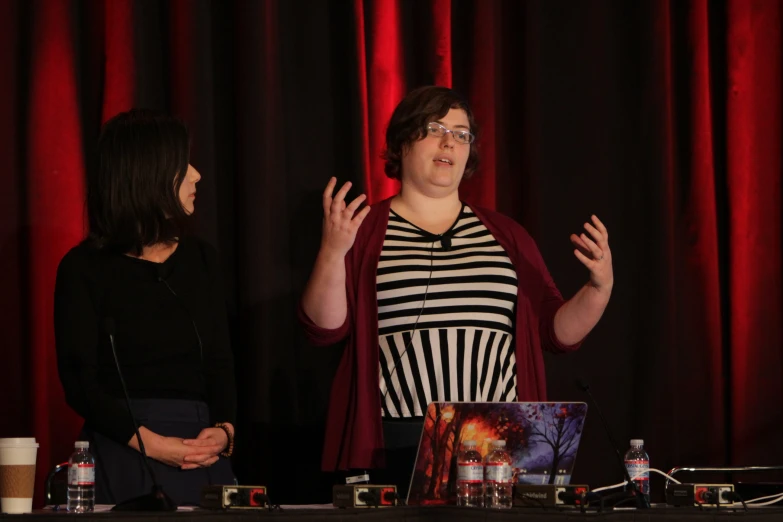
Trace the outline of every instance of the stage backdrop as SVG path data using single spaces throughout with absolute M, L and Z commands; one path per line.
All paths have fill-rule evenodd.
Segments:
M 82 421 L 65 405 L 56 370 L 52 325 L 52 292 L 58 260 L 84 236 L 84 181 L 102 121 L 133 106 L 164 109 L 183 117 L 193 130 L 192 163 L 202 172 L 195 229 L 220 250 L 229 301 L 241 405 L 235 466 L 242 482 L 268 484 L 274 502 L 328 502 L 331 476 L 318 473 L 327 395 L 340 348 L 315 350 L 304 343 L 293 312 L 319 245 L 322 189 L 331 175 L 352 182 L 375 202 L 396 192 L 395 184 L 383 176 L 381 156 L 386 121 L 405 92 L 424 83 L 451 86 L 470 99 L 480 124 L 481 171 L 460 190 L 464 199 L 509 214 L 530 230 L 564 295 L 572 295 L 588 278 L 567 240 L 594 212 L 608 225 L 615 264 L 615 293 L 603 319 L 576 355 L 546 358 L 550 399 L 585 400 L 572 383 L 580 375 L 589 381 L 623 451 L 631 437 L 644 437 L 655 468 L 668 469 L 675 465 L 782 464 L 781 258 L 781 4 L 773 0 L 524 1 L 412 0 L 218 0 L 7 0 L 0 3 L 0 259 L 0 436 L 34 435 L 40 442 L 38 486 L 50 465 L 67 458 Z M 573 480 L 597 486 L 614 482 L 621 476 L 594 410 L 590 410 Z

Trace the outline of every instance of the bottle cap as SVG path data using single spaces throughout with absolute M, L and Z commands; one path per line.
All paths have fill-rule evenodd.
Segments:
M 463 441 L 463 446 L 471 447 L 475 447 L 477 444 L 478 443 L 474 440 L 465 440 L 467 441 Z
M 80 449 L 88 449 L 89 447 L 89 441 L 76 441 L 74 445 L 75 448 Z
M 630 443 L 632 447 L 633 446 L 641 446 L 644 444 L 644 440 L 642 439 L 631 439 Z
M 506 445 L 506 441 L 504 440 L 496 440 L 492 441 L 492 446 L 495 447 L 504 448 Z

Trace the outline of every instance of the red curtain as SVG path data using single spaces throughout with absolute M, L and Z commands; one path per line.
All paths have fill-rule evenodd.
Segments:
M 105 78 L 103 84 L 103 103 L 101 120 L 104 122 L 118 113 L 134 107 L 136 80 L 136 57 L 134 53 L 134 0 L 119 0 L 104 3 L 102 7 L 105 11 L 105 32 Z
M 364 68 L 364 75 L 359 78 L 361 92 L 366 94 L 365 106 L 362 110 L 363 116 L 366 120 L 367 132 L 365 145 L 367 162 L 364 178 L 370 204 L 386 199 L 397 192 L 399 184 L 385 176 L 381 156 L 385 141 L 386 125 L 395 107 L 406 91 L 405 71 L 403 62 L 400 5 L 398 0 L 389 0 L 382 2 L 366 2 L 362 0 L 356 0 L 356 9 L 359 56 L 365 56 L 366 64 L 360 64 L 360 70 Z
M 780 438 L 775 423 L 769 416 L 770 408 L 780 408 L 780 385 L 783 364 L 781 306 L 781 237 L 781 115 L 781 7 L 779 2 L 730 0 L 728 4 L 726 95 L 726 158 L 729 219 L 728 232 L 729 321 L 730 336 L 732 441 L 737 461 L 757 461 L 768 458 L 767 446 Z
M 658 28 L 663 37 L 660 93 L 665 99 L 665 168 L 664 187 L 666 254 L 660 261 L 669 275 L 668 342 L 675 346 L 684 340 L 681 350 L 669 351 L 665 360 L 674 384 L 683 383 L 664 394 L 655 411 L 687 434 L 707 427 L 708 438 L 674 437 L 675 454 L 713 463 L 722 453 L 736 465 L 769 462 L 779 416 L 769 412 L 782 404 L 778 383 L 781 377 L 781 151 L 781 15 L 779 2 L 729 1 L 722 20 L 705 0 L 694 0 L 685 4 L 674 2 L 662 3 Z M 702 402 L 684 410 L 671 405 L 693 393 L 698 386 Z
M 663 99 L 664 110 L 662 131 L 663 155 L 662 198 L 665 247 L 657 260 L 666 276 L 665 325 L 669 325 L 663 340 L 671 346 L 681 345 L 683 349 L 667 351 L 659 364 L 669 370 L 671 386 L 663 390 L 664 400 L 657 401 L 656 417 L 667 419 L 661 432 L 678 425 L 686 433 L 706 429 L 711 434 L 709 438 L 694 440 L 686 437 L 673 439 L 673 454 L 684 456 L 692 455 L 707 462 L 722 458 L 727 444 L 724 426 L 727 418 L 724 379 L 724 330 L 721 305 L 724 291 L 721 284 L 720 233 L 717 208 L 720 204 L 716 183 L 713 110 L 714 104 L 711 83 L 711 67 L 710 30 L 707 0 L 689 3 L 681 19 L 677 20 L 671 1 L 663 4 L 656 29 L 664 37 L 660 40 L 659 85 L 655 85 Z M 701 406 L 688 409 L 672 407 L 687 391 L 678 384 L 689 382 L 688 389 L 701 388 L 703 397 L 708 397 Z
M 76 415 L 65 405 L 57 373 L 53 337 L 53 291 L 58 262 L 67 251 L 85 236 L 84 205 L 85 195 L 82 123 L 79 112 L 75 68 L 74 35 L 71 31 L 69 2 L 62 0 L 34 2 L 33 8 L 29 103 L 26 111 L 27 131 L 26 170 L 25 174 L 28 235 L 28 284 L 29 344 L 26 348 L 30 362 L 29 388 L 32 422 L 29 428 L 40 443 L 37 476 L 41 485 L 52 461 L 61 461 L 70 454 L 77 424 Z M 72 433 L 72 437 L 62 437 L 62 433 Z
M 362 99 L 362 121 L 365 164 L 364 178 L 370 205 L 393 195 L 399 190 L 399 183 L 385 177 L 381 155 L 384 147 L 386 126 L 395 107 L 408 90 L 405 74 L 406 65 L 403 58 L 403 21 L 400 11 L 401 5 L 398 0 L 375 1 L 353 0 L 356 23 L 357 58 L 359 62 L 359 82 Z M 494 156 L 494 41 L 494 34 L 499 4 L 495 2 L 481 2 L 476 4 L 476 19 L 474 28 L 480 45 L 476 47 L 471 65 L 474 77 L 469 94 L 482 129 L 482 170 L 487 173 L 479 182 L 467 183 L 464 190 L 471 195 L 471 201 L 493 209 L 495 203 Z M 434 23 L 426 37 L 413 43 L 414 52 L 426 53 L 434 85 L 452 87 L 452 0 L 432 0 L 427 6 Z
M 613 236 L 618 275 L 614 299 L 584 358 L 551 364 L 550 395 L 577 399 L 564 375 L 589 368 L 607 375 L 596 387 L 622 414 L 620 433 L 649 433 L 661 466 L 683 464 L 764 464 L 783 457 L 778 440 L 783 398 L 781 251 L 781 7 L 779 1 L 729 0 L 726 4 L 702 0 L 560 6 L 545 2 L 442 0 L 354 0 L 352 4 L 299 5 L 270 1 L 229 4 L 175 0 L 155 5 L 131 1 L 18 0 L 0 5 L 0 66 L 15 73 L 0 95 L 0 175 L 7 190 L 0 192 L 2 315 L 5 344 L 0 353 L 15 371 L 0 386 L 4 396 L 20 400 L 0 402 L 0 436 L 33 435 L 40 441 L 38 485 L 52 464 L 67 458 L 82 421 L 64 404 L 56 369 L 52 325 L 52 298 L 57 262 L 85 234 L 85 171 L 100 123 L 135 104 L 164 108 L 184 117 L 193 128 L 193 158 L 208 187 L 197 217 L 201 233 L 222 248 L 234 308 L 240 385 L 261 397 L 244 405 L 253 416 L 274 417 L 281 367 L 301 368 L 284 346 L 299 343 L 292 311 L 317 245 L 318 195 L 329 175 L 352 180 L 376 202 L 395 193 L 399 184 L 385 177 L 381 158 L 387 121 L 399 100 L 414 86 L 431 83 L 456 87 L 469 97 L 481 127 L 481 171 L 463 186 L 464 198 L 514 216 L 533 232 L 548 260 L 569 255 L 549 235 L 566 235 L 580 225 L 572 208 L 614 213 Z M 606 114 L 546 98 L 563 86 L 561 64 L 551 58 L 569 56 L 574 69 L 587 62 L 599 64 L 570 92 L 591 94 L 607 106 Z M 550 270 L 572 290 L 581 284 L 569 259 L 551 262 Z M 307 401 L 318 395 L 302 388 L 293 369 L 283 385 L 286 395 Z M 618 141 L 596 151 L 566 141 L 576 128 L 580 141 L 600 144 L 604 134 Z M 594 26 L 573 37 L 574 13 L 586 9 Z M 543 175 L 577 149 L 584 156 L 568 160 L 572 170 Z M 582 48 L 607 42 L 604 55 L 582 55 Z M 635 182 L 650 188 L 636 200 L 628 202 Z M 633 372 L 612 367 L 614 357 L 633 364 Z M 628 406 L 629 396 L 638 396 L 645 415 Z M 612 472 L 596 471 L 595 480 L 610 480 Z M 616 169 L 612 177 L 596 170 L 595 165 Z M 546 216 L 568 220 L 568 231 Z M 153 27 L 163 28 L 157 40 L 149 39 Z M 608 193 L 605 209 L 593 204 Z M 579 39 L 599 33 L 599 43 Z M 314 70 L 308 75 L 299 68 L 302 61 Z M 609 25 L 632 31 L 604 32 Z

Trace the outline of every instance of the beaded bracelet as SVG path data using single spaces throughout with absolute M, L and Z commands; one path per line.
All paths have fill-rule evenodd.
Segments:
M 229 457 L 233 454 L 234 444 L 234 437 L 226 423 L 218 423 L 214 426 L 221 429 L 226 433 L 228 440 L 228 444 L 226 450 L 219 454 L 224 457 Z

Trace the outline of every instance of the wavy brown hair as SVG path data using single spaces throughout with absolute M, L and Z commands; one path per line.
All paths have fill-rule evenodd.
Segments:
M 449 88 L 437 86 L 424 86 L 411 91 L 395 108 L 386 131 L 386 147 L 382 155 L 385 162 L 384 171 L 389 178 L 402 180 L 402 157 L 405 150 L 415 142 L 426 137 L 426 125 L 443 117 L 452 109 L 460 109 L 466 112 L 471 132 L 478 139 L 478 129 L 472 112 L 466 100 Z M 470 146 L 470 150 L 463 176 L 466 180 L 476 171 L 479 161 L 475 140 Z

